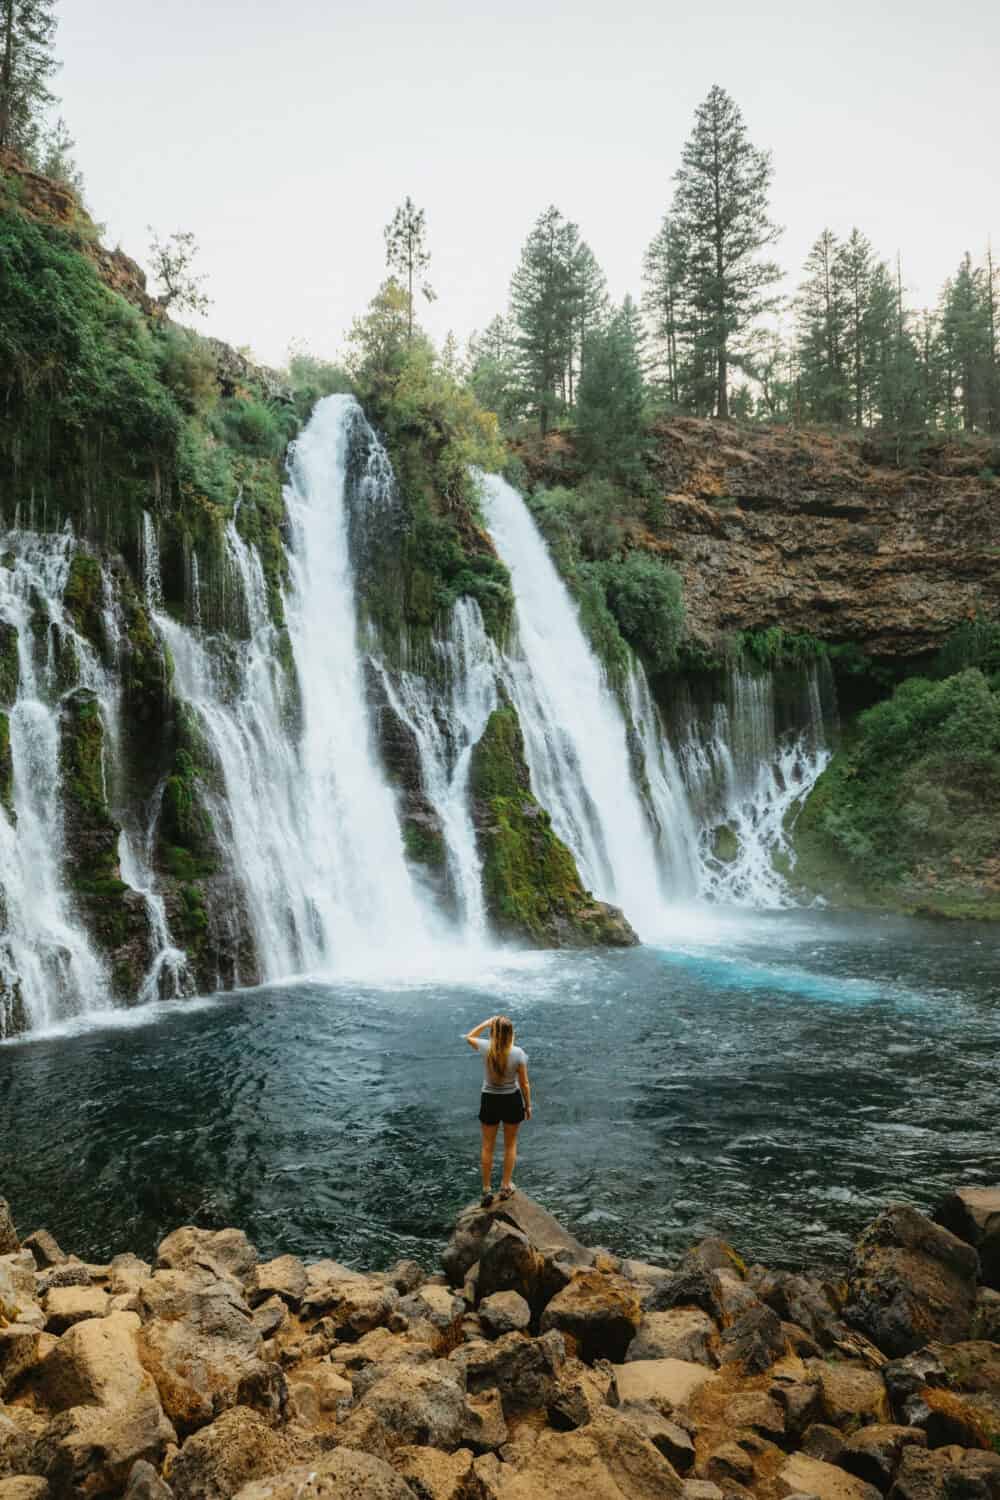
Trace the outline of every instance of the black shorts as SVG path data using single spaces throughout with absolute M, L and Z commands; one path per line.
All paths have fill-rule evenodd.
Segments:
M 514 1091 L 502 1094 L 482 1092 L 479 1116 L 480 1122 L 487 1125 L 496 1125 L 500 1123 L 519 1124 L 526 1118 L 525 1105 L 519 1088 Z

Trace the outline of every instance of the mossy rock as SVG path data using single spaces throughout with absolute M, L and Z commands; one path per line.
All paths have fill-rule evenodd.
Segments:
M 405 852 L 409 859 L 432 870 L 441 871 L 447 866 L 447 846 L 440 827 L 414 817 L 404 819 L 402 825 Z
M 9 716 L 0 710 L 0 803 L 10 818 L 14 819 L 13 780 L 13 762 L 10 739 Z
M 102 655 L 105 649 L 105 635 L 102 604 L 102 570 L 97 558 L 86 552 L 78 550 L 72 558 L 63 593 L 63 605 L 75 628 Z
M 20 680 L 20 673 L 18 649 L 18 633 L 15 626 L 5 621 L 0 621 L 0 704 L 12 705 L 16 699 Z
M 738 858 L 740 851 L 740 843 L 736 831 L 728 824 L 722 824 L 713 829 L 712 840 L 712 851 L 715 858 L 720 862 L 726 864 L 732 863 Z
M 213 872 L 218 867 L 218 851 L 211 818 L 201 795 L 199 769 L 190 751 L 181 747 L 175 754 L 173 769 L 164 784 L 159 824 L 160 862 L 166 872 L 188 883 Z
M 532 794 L 517 710 L 506 704 L 493 712 L 473 753 L 470 766 L 470 787 L 478 845 L 483 865 L 483 893 L 491 921 L 502 936 L 543 947 L 632 946 L 638 939 L 620 911 L 601 902 L 584 889 L 572 854 L 553 831 L 549 815 Z
M 78 689 L 63 704 L 62 729 L 62 765 L 68 797 L 93 821 L 111 822 L 106 799 L 103 759 L 104 729 L 96 693 L 89 689 Z

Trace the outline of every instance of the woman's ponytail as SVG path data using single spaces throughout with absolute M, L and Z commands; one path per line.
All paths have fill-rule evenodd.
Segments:
M 490 1044 L 487 1056 L 487 1064 L 494 1083 L 501 1085 L 504 1081 L 508 1061 L 514 1038 L 514 1027 L 512 1022 L 507 1016 L 496 1016 L 491 1023 Z

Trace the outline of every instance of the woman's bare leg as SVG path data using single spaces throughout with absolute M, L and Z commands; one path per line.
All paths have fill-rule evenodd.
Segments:
M 519 1128 L 519 1123 L 503 1123 L 504 1144 L 503 1169 L 502 1177 L 501 1190 L 510 1186 L 516 1162 L 517 1152 L 517 1139 Z
M 495 1142 L 499 1125 L 491 1125 L 481 1124 L 482 1139 L 481 1152 L 481 1168 L 483 1192 L 487 1193 L 490 1189 Z

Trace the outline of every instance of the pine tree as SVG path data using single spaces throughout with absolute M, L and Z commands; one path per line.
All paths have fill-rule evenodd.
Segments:
M 796 296 L 796 314 L 798 326 L 798 348 L 803 400 L 812 420 L 840 424 L 846 419 L 849 392 L 845 369 L 850 318 L 850 305 L 845 281 L 842 251 L 834 234 L 825 228 L 812 248 L 804 266 L 805 278 Z
M 588 244 L 578 238 L 569 263 L 570 293 L 573 303 L 568 393 L 570 407 L 574 404 L 574 379 L 583 380 L 588 340 L 606 322 L 608 305 L 607 283 L 604 274 Z
M 987 345 L 987 428 L 990 434 L 1000 432 L 1000 315 L 997 310 L 1000 299 L 1000 264 L 995 263 L 991 243 L 988 242 L 984 272 L 984 302 Z
M 768 191 L 772 174 L 771 155 L 752 146 L 738 106 L 723 89 L 715 85 L 696 113 L 694 129 L 683 149 L 671 214 L 681 264 L 685 330 L 694 346 L 695 363 L 714 372 L 716 415 L 727 417 L 730 364 L 737 362 L 755 318 L 777 305 L 777 298 L 766 296 L 766 289 L 780 278 L 780 268 L 772 261 L 761 259 L 761 252 L 776 241 L 781 231 L 768 216 Z
M 846 307 L 846 326 L 844 338 L 845 371 L 854 424 L 859 429 L 863 426 L 866 412 L 868 373 L 866 362 L 865 320 L 871 296 L 876 263 L 873 249 L 868 239 L 855 227 L 839 251 L 839 271 Z
M 473 334 L 467 343 L 467 384 L 481 406 L 496 413 L 503 421 L 511 421 L 516 414 L 518 404 L 515 335 L 509 319 L 497 315 L 480 334 Z
M 677 240 L 668 214 L 645 254 L 643 275 L 646 286 L 644 306 L 652 328 L 656 355 L 656 365 L 662 372 L 661 383 L 669 405 L 676 408 L 680 402 L 680 303 L 682 271 Z
M 53 13 L 56 0 L 0 0 L 0 149 L 10 149 L 33 160 L 41 137 L 44 112 L 55 101 L 47 83 L 59 66 L 52 53 L 57 21 Z
M 637 311 L 630 297 L 626 297 L 621 307 L 613 313 L 606 326 L 588 337 L 586 358 L 579 385 L 576 419 L 579 454 L 586 467 L 627 483 L 639 476 L 643 443 L 644 387 L 641 358 L 641 332 Z
M 523 402 L 527 410 L 537 416 L 543 437 L 561 408 L 574 311 L 571 274 L 565 259 L 575 226 L 568 226 L 559 210 L 552 205 L 539 216 L 525 244 L 511 283 L 511 314 L 515 329 L 516 361 Z
M 436 294 L 424 278 L 430 263 L 430 255 L 426 247 L 426 228 L 424 211 L 417 208 L 408 194 L 402 205 L 398 208 L 389 224 L 385 227 L 386 263 L 391 272 L 398 273 L 407 292 L 408 302 L 407 337 L 412 343 L 414 322 L 414 284 L 419 281 L 422 293 L 429 302 L 435 300 Z
M 966 252 L 954 277 L 947 282 L 942 295 L 940 315 L 941 335 L 950 386 L 947 396 L 949 409 L 958 409 L 963 429 L 968 431 L 987 428 L 990 404 L 991 353 L 990 342 L 990 312 L 985 273 L 973 265 L 971 255 Z

